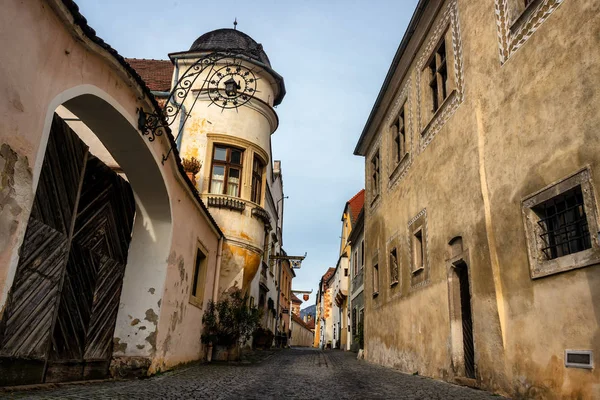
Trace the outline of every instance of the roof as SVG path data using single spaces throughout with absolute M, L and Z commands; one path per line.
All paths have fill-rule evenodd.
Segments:
M 354 225 L 357 219 L 359 214 L 364 206 L 365 194 L 365 190 L 363 189 L 355 195 L 346 203 L 347 208 L 349 208 L 352 225 Z
M 330 267 L 324 275 L 323 274 L 322 280 L 325 282 L 334 275 L 335 271 L 335 269 L 334 267 Z
M 259 66 L 261 71 L 265 71 L 273 77 L 278 88 L 277 92 L 273 101 L 273 105 L 276 106 L 280 104 L 285 96 L 286 92 L 284 80 L 282 76 L 272 69 L 269 58 L 263 49 L 262 45 L 258 43 L 248 35 L 238 30 L 228 28 L 224 28 L 205 33 L 198 38 L 187 51 L 175 52 L 169 54 L 170 59 L 174 61 L 181 58 L 198 58 L 197 53 L 224 52 L 231 52 Z
M 303 327 L 308 330 L 314 329 L 314 323 L 312 328 L 307 325 L 300 317 L 292 313 L 292 320 L 297 323 Z
M 307 327 L 311 330 L 314 330 L 315 328 L 315 319 L 313 318 L 311 318 L 311 320 L 305 323 Z
M 294 303 L 303 303 L 303 301 L 298 298 L 293 292 L 291 295 L 291 301 Z
M 431 0 L 419 0 L 415 10 L 393 59 L 390 67 L 387 73 L 374 105 L 370 113 L 354 151 L 354 155 L 364 155 L 364 147 L 366 141 L 368 144 L 367 137 L 368 131 L 383 100 L 385 94 L 395 72 L 414 32 L 421 18 L 426 7 Z
M 224 28 L 208 32 L 202 35 L 194 41 L 189 51 L 218 51 L 237 50 L 241 53 L 270 67 L 271 65 L 268 57 L 261 44 L 258 43 L 248 35 L 236 29 Z
M 75 2 L 71 0 L 60 0 L 72 15 L 73 19 L 73 23 L 79 27 L 85 36 L 108 52 L 132 77 L 146 95 L 153 106 L 154 110 L 158 115 L 162 115 L 160 107 L 150 89 L 140 75 L 126 61 L 118 52 L 102 39 L 97 36 L 95 30 L 88 25 L 85 17 L 79 12 L 79 8 Z M 182 164 L 175 140 L 168 125 L 165 130 L 178 170 L 190 189 L 195 199 L 207 217 L 209 221 L 221 237 L 225 236 L 203 202 L 195 186 L 187 176 Z
M 357 245 L 356 240 L 364 230 L 364 207 L 363 207 L 360 212 L 358 216 L 351 232 L 348 238 L 348 240 L 352 243 L 352 247 L 353 246 Z
M 146 83 L 150 90 L 154 91 L 167 92 L 171 91 L 171 86 L 173 74 L 173 63 L 169 60 L 140 59 L 132 58 L 126 58 L 127 63 L 139 74 Z

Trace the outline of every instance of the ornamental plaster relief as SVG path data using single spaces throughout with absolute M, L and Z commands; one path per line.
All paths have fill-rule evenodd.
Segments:
M 445 10 L 441 19 L 437 24 L 431 34 L 423 51 L 422 51 L 417 63 L 416 79 L 418 112 L 417 119 L 417 132 L 421 132 L 419 143 L 419 152 L 423 151 L 446 122 L 454 113 L 464 98 L 464 87 L 463 56 L 462 43 L 458 13 L 457 4 L 456 0 L 449 3 Z M 428 123 L 423 127 L 422 104 L 422 85 L 421 81 L 425 65 L 430 58 L 436 46 L 439 44 L 442 37 L 450 29 L 452 40 L 453 70 L 455 87 Z
M 406 105 L 407 114 L 405 121 L 405 130 L 408 141 L 408 150 L 406 155 L 406 159 L 402 160 L 398 163 L 393 163 L 393 158 L 386 154 L 387 163 L 389 174 L 388 187 L 388 191 L 393 190 L 396 186 L 405 176 L 412 165 L 414 150 L 413 142 L 414 130 L 413 128 L 414 124 L 412 108 L 412 96 L 410 96 L 412 85 L 412 79 L 409 78 L 397 97 L 386 120 L 385 136 L 387 136 L 388 148 L 392 148 L 390 129 L 393 121 L 398 115 L 402 106 Z
M 515 21 L 510 20 L 509 0 L 495 0 L 495 12 L 498 31 L 498 35 L 500 59 L 501 64 L 504 64 L 510 57 L 515 52 L 525 43 L 546 19 L 562 4 L 564 0 L 543 0 L 538 2 L 534 2 L 528 7 L 534 7 L 533 11 L 525 10 L 523 16 L 527 16 L 522 22 L 520 17 Z

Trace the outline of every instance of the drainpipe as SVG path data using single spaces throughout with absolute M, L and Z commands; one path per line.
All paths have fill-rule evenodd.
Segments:
M 218 249 L 216 263 L 215 273 L 214 277 L 213 298 L 214 303 L 218 300 L 219 290 L 219 282 L 221 265 L 222 255 L 222 251 L 223 247 L 224 239 L 223 237 L 220 237 L 218 245 Z

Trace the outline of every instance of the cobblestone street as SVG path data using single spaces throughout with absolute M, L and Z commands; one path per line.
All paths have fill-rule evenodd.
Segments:
M 331 399 L 434 399 L 447 400 L 456 399 L 467 400 L 500 398 L 484 392 L 445 383 L 422 377 L 403 374 L 397 371 L 356 360 L 354 353 L 346 352 L 293 349 L 279 352 L 259 363 L 250 365 L 205 364 L 193 366 L 144 380 L 110 382 L 61 387 L 57 389 L 7 393 L 0 393 L 1 398 L 28 399 L 231 399 Z

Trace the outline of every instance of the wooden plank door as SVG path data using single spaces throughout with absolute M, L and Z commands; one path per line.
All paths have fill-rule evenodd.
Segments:
M 46 382 L 54 382 L 79 379 L 95 379 L 107 376 L 112 350 L 112 344 L 123 278 L 135 212 L 134 198 L 129 184 L 94 156 L 89 155 L 80 196 L 69 258 L 57 321 L 52 340 L 53 344 L 47 371 Z
M 0 325 L 0 385 L 12 385 L 100 378 L 107 375 L 112 351 L 112 342 L 135 211 L 134 197 L 129 184 L 89 152 L 87 147 L 62 119 L 55 114 L 31 215 L 26 232 L 14 281 Z
M 56 114 L 53 121 L 39 181 L 29 221 L 20 251 L 20 256 L 12 288 L 9 294 L 4 314 L 0 326 L 0 385 L 39 383 L 43 381 L 46 360 L 49 348 L 49 341 L 56 314 L 63 277 L 68 257 L 73 218 L 77 204 L 79 189 L 83 177 L 88 148 L 68 127 Z

